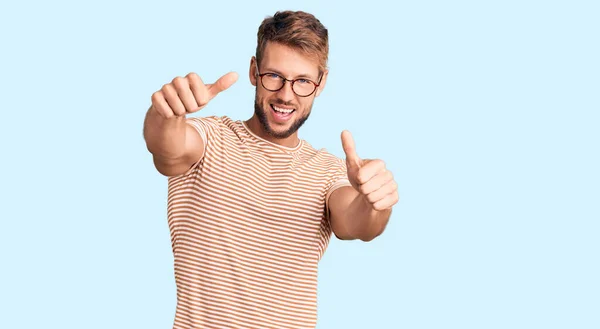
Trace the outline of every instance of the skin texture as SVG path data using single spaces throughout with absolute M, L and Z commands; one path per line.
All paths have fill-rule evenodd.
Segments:
M 309 117 L 315 100 L 322 92 L 326 84 L 328 73 L 326 69 L 320 77 L 317 61 L 295 49 L 276 43 L 267 43 L 261 63 L 257 63 L 256 58 L 252 57 L 249 68 L 249 78 L 252 85 L 256 87 L 254 115 L 245 122 L 252 132 L 270 142 L 288 147 L 295 147 L 299 144 L 298 130 Z M 144 135 L 148 150 L 152 153 L 156 169 L 165 176 L 181 175 L 203 156 L 204 145 L 202 140 L 194 129 L 185 123 L 185 115 L 199 111 L 205 107 L 212 99 L 235 83 L 238 78 L 237 73 L 229 72 L 211 84 L 205 84 L 197 74 L 191 73 L 184 77 L 177 77 L 152 95 L 152 104 L 147 113 L 144 125 Z M 352 186 L 339 188 L 331 194 L 329 201 L 329 214 L 334 234 L 341 239 L 370 241 L 382 233 L 387 225 L 393 207 L 399 200 L 397 185 L 392 174 L 386 167 L 385 162 L 379 159 L 361 159 L 356 151 L 354 142 L 349 130 L 341 133 L 341 142 L 346 156 L 347 172 L 348 178 Z M 291 82 L 286 82 L 283 88 L 274 92 L 264 89 L 258 77 L 258 73 L 275 73 L 288 79 L 304 78 L 321 84 L 311 96 L 301 97 L 292 92 Z M 291 118 L 284 123 L 275 120 L 271 105 L 294 109 Z

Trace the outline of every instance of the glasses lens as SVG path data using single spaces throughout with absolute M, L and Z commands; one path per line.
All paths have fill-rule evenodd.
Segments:
M 299 79 L 294 82 L 293 87 L 294 92 L 300 96 L 306 96 L 310 95 L 314 91 L 316 87 L 311 81 L 304 79 Z
M 262 83 L 265 88 L 269 90 L 274 91 L 280 89 L 283 85 L 284 82 L 282 78 L 275 74 L 266 74 L 262 76 Z

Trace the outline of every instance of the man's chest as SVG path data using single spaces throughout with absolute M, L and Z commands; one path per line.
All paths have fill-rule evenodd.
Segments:
M 327 181 L 326 175 L 311 167 L 310 161 L 303 161 L 290 155 L 259 156 L 249 153 L 242 153 L 233 155 L 223 154 L 219 158 L 209 159 L 204 163 L 197 184 L 202 199 L 209 204 L 214 204 L 225 208 L 239 216 L 244 216 L 250 221 L 258 221 L 276 230 L 292 230 L 302 232 L 313 237 L 316 230 L 320 228 L 324 212 Z

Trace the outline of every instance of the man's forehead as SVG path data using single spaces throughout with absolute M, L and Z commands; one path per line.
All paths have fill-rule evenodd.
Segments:
M 268 44 L 265 48 L 264 54 L 261 65 L 263 70 L 268 69 L 277 71 L 279 73 L 292 76 L 306 76 L 315 78 L 318 74 L 318 61 L 316 57 L 311 57 L 296 49 L 278 44 Z

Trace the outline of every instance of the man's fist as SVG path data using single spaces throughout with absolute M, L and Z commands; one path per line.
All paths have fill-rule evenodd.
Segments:
M 176 77 L 170 83 L 166 84 L 152 95 L 152 108 L 165 118 L 171 118 L 175 116 L 184 116 L 188 113 L 192 113 L 200 110 L 219 93 L 230 87 L 239 78 L 236 72 L 230 72 L 221 77 L 214 84 L 205 84 L 196 73 L 190 73 L 184 77 Z
M 373 160 L 364 160 L 360 159 L 356 152 L 354 141 L 350 132 L 344 131 L 341 136 L 343 149 L 346 155 L 346 159 L 348 178 L 353 187 L 370 203 L 374 210 L 380 211 L 388 209 L 398 202 L 399 198 L 397 190 L 397 184 L 394 180 L 392 173 L 386 169 L 385 163 L 381 160 L 377 159 Z

